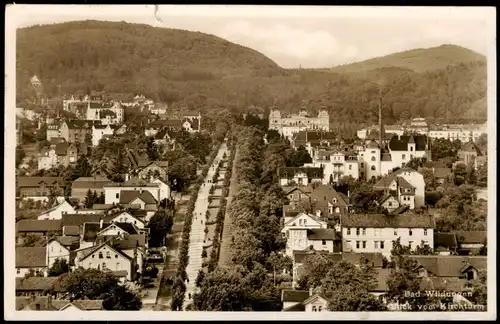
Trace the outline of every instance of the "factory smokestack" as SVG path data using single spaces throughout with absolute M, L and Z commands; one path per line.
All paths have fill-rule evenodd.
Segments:
M 378 115 L 379 121 L 379 143 L 381 150 L 385 148 L 384 147 L 383 142 L 385 133 L 383 125 L 382 116 L 382 91 L 380 87 L 379 92 L 379 100 L 378 111 L 379 117 Z

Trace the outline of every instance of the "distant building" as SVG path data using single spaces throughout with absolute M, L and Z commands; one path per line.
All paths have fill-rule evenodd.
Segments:
M 281 186 L 298 185 L 307 185 L 316 182 L 321 183 L 323 179 L 323 168 L 307 167 L 281 167 L 278 171 L 278 175 Z
M 55 123 L 51 123 L 47 124 L 47 141 L 49 141 L 50 142 L 52 138 L 56 138 L 61 137 L 60 130 L 59 131 L 60 126 L 56 121 Z
M 112 125 L 118 125 L 123 123 L 124 119 L 124 110 L 120 103 L 117 102 L 113 103 L 99 103 L 89 102 L 87 107 L 86 118 L 88 120 L 99 121 L 105 125 L 111 124 Z
M 88 136 L 92 137 L 92 132 L 94 121 L 90 120 L 71 120 L 67 121 L 64 121 L 60 127 L 60 133 L 63 138 L 69 143 L 85 143 Z
M 288 138 L 292 138 L 294 134 L 301 132 L 299 131 L 314 130 L 329 132 L 329 113 L 325 110 L 321 110 L 317 117 L 308 116 L 307 111 L 303 109 L 297 114 L 293 114 L 289 116 L 282 116 L 279 110 L 272 109 L 269 116 L 269 129 L 273 129 L 277 131 L 282 135 Z
M 102 138 L 113 135 L 115 131 L 118 127 L 118 125 L 104 124 L 95 123 L 92 127 L 92 144 L 93 146 L 97 146 Z
M 75 211 L 74 207 L 65 200 L 62 201 L 62 202 L 51 208 L 45 211 L 41 214 L 38 217 L 39 220 L 58 220 L 62 219 L 62 215 L 66 213 L 75 213 Z
M 46 251 L 45 247 L 16 247 L 16 256 L 15 260 L 16 268 L 16 277 L 23 277 L 30 272 L 30 270 L 43 274 L 43 276 L 47 276 L 47 268 Z
M 17 191 L 16 196 L 24 199 L 43 200 L 48 200 L 48 196 L 53 192 L 58 196 L 63 197 L 64 195 L 64 183 L 63 178 L 57 177 L 16 177 L 16 187 Z
M 390 212 L 403 205 L 407 205 L 412 209 L 425 206 L 425 182 L 422 174 L 410 168 L 403 168 L 379 180 L 374 186 L 374 190 L 380 191 L 384 191 L 385 195 L 381 199 L 379 203 L 386 208 Z
M 71 197 L 79 200 L 80 202 L 84 201 L 88 191 L 90 190 L 98 195 L 104 192 L 104 186 L 114 183 L 106 177 L 102 176 L 96 176 L 94 177 L 82 177 L 78 178 L 72 183 L 71 192 Z
M 471 141 L 470 141 L 466 143 L 459 149 L 458 154 L 458 158 L 459 158 L 458 162 L 460 162 L 466 165 L 473 164 L 471 165 L 476 165 L 476 160 L 477 158 L 482 156 L 483 154 L 482 153 L 476 145 Z

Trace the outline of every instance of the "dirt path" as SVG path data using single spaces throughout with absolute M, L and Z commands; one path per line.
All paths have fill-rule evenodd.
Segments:
M 238 150 L 236 149 L 235 157 L 234 157 L 231 174 L 230 184 L 229 189 L 229 193 L 227 198 L 226 211 L 224 218 L 223 230 L 220 253 L 219 258 L 219 266 L 223 266 L 227 264 L 231 256 L 230 252 L 231 238 L 231 220 L 228 211 L 234 194 L 236 190 L 236 176 L 235 165 L 234 161 L 237 161 Z

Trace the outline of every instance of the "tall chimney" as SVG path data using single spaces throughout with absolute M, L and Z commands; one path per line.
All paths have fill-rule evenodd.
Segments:
M 313 289 L 311 286 L 309 289 L 309 296 L 311 297 L 313 294 Z
M 381 150 L 384 148 L 383 144 L 384 134 L 384 130 L 382 118 L 382 91 L 383 90 L 379 89 L 379 112 L 378 110 L 379 118 L 379 143 Z
M 100 228 L 102 231 L 103 227 L 103 219 L 100 219 Z

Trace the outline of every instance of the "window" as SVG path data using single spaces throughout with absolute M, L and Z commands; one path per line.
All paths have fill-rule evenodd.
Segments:
M 299 225 L 302 225 L 302 219 L 299 219 Z
M 424 236 L 427 236 L 427 229 L 424 229 Z
M 394 229 L 394 236 L 397 236 L 398 234 L 397 235 L 397 231 L 398 230 Z
M 363 228 L 362 231 L 362 235 L 366 235 L 366 228 Z
M 409 245 L 408 243 L 410 249 L 412 249 L 412 245 L 413 241 L 409 241 Z
M 304 225 L 308 224 L 307 223 L 307 219 L 304 219 Z
M 351 228 L 347 228 L 347 235 L 351 235 Z
M 406 155 L 404 154 L 402 154 L 402 160 L 405 160 L 406 159 Z
M 99 259 L 103 259 L 103 253 L 101 252 L 99 252 Z
M 365 249 L 366 249 L 366 244 L 367 242 L 366 241 L 362 241 L 362 248 Z
M 375 154 L 377 152 L 375 151 L 371 151 L 371 154 Z
M 377 170 L 376 169 L 375 165 L 372 165 L 371 170 L 373 171 Z
M 109 251 L 107 252 L 106 253 L 106 258 L 110 259 L 111 257 L 111 255 Z
M 106 264 L 104 261 L 102 264 L 102 268 L 103 270 L 106 269 Z
M 412 236 L 412 229 L 409 229 L 409 236 Z
M 376 158 L 373 156 L 371 159 L 371 161 L 376 161 Z
M 384 241 L 380 241 L 380 249 L 384 249 Z
M 17 270 L 17 274 L 20 274 L 21 272 L 22 271 L 18 268 L 15 270 Z
M 93 253 L 92 256 L 93 260 L 95 257 L 95 255 Z
M 326 245 L 326 240 L 322 240 L 322 245 Z
M 51 246 L 51 252 L 53 252 L 53 246 Z
M 116 193 L 115 197 L 118 199 L 119 197 L 119 193 Z
M 322 306 L 318 306 L 318 311 L 321 312 L 322 310 Z
M 360 228 L 356 228 L 356 235 L 359 236 L 360 234 Z
M 413 146 L 411 146 L 410 149 L 410 151 L 413 151 Z
M 317 310 L 316 306 L 312 306 L 312 311 L 314 312 L 318 311 Z
M 116 264 L 116 269 L 119 270 L 120 270 L 120 264 L 118 261 Z
M 392 202 L 388 202 L 388 206 L 391 207 L 392 207 Z
M 374 248 L 377 249 L 378 249 L 378 241 L 375 241 L 374 244 Z
M 359 249 L 360 247 L 360 241 L 356 241 L 356 248 Z

